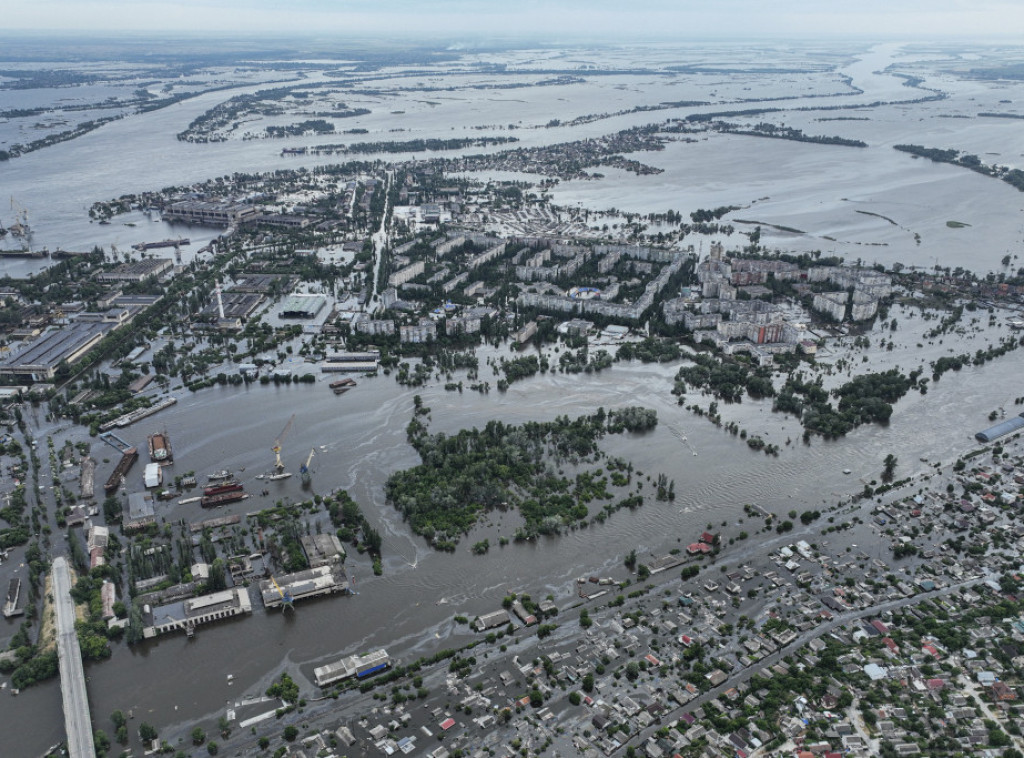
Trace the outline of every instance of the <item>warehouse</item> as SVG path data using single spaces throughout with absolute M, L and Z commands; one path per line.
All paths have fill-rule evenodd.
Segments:
M 975 436 L 979 442 L 987 443 L 1012 432 L 1024 428 L 1024 414 L 1013 417 L 977 433 Z

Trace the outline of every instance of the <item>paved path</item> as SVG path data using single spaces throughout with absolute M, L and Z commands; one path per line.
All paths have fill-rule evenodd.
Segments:
M 84 672 L 79 644 L 75 628 L 75 615 L 74 604 L 70 594 L 71 580 L 67 560 L 63 557 L 56 557 L 52 565 L 52 588 L 56 614 L 57 643 L 62 697 L 68 748 L 70 758 L 95 758 L 94 744 Z

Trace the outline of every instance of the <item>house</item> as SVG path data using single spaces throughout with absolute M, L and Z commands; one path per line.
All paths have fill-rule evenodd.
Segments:
M 993 698 L 997 701 L 1007 702 L 1014 701 L 1017 699 L 1016 693 L 1002 681 L 997 681 L 989 688 Z

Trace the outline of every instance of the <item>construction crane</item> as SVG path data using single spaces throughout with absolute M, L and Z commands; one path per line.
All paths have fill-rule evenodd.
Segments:
M 28 224 L 28 214 L 26 209 L 22 206 L 11 195 L 10 202 L 11 210 L 15 220 L 8 229 L 15 237 L 29 237 L 31 234 L 31 229 Z
M 305 462 L 301 465 L 300 470 L 302 485 L 308 487 L 311 482 L 311 474 L 309 466 L 315 454 L 315 449 L 311 448 L 310 453 Z
M 273 575 L 270 575 L 270 580 L 281 597 L 282 603 L 282 610 L 289 609 L 294 610 L 293 599 L 290 593 L 280 587 Z
M 283 444 L 294 422 L 295 414 L 292 414 L 284 428 L 278 436 L 271 450 L 275 453 L 276 458 L 274 467 L 276 473 L 280 474 L 284 470 L 284 465 L 280 455 Z

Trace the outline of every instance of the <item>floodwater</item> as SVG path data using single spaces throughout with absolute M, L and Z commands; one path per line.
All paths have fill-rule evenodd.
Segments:
M 1005 402 L 1006 389 L 1019 371 L 1018 359 L 1011 355 L 986 366 L 947 373 L 924 398 L 913 392 L 897 404 L 891 425 L 861 427 L 840 441 L 800 443 L 797 421 L 770 412 L 770 401 L 729 406 L 723 415 L 781 445 L 788 432 L 794 440 L 776 459 L 748 450 L 744 443 L 677 406 L 669 391 L 676 366 L 622 364 L 598 375 L 545 375 L 513 385 L 507 393 L 446 392 L 440 382 L 410 391 L 385 377 L 363 380 L 348 394 L 336 398 L 323 383 L 282 388 L 210 389 L 182 397 L 178 405 L 121 433 L 138 444 L 149 427 L 168 429 L 175 448 L 174 472 L 245 468 L 243 478 L 268 469 L 274 459 L 270 447 L 293 413 L 296 417 L 283 454 L 290 471 L 315 447 L 314 492 L 346 487 L 384 538 L 385 576 L 373 577 L 367 559 L 353 554 L 349 560 L 358 595 L 301 603 L 291 615 L 272 611 L 200 628 L 193 642 L 176 634 L 130 649 L 116 645 L 113 659 L 87 667 L 94 723 L 101 726 L 113 709 L 127 710 L 171 733 L 188 731 L 190 720 L 219 712 L 228 700 L 266 688 L 269 678 L 287 666 L 311 679 L 311 669 L 341 655 L 380 645 L 406 661 L 465 640 L 451 620 L 456 613 L 471 617 L 496 608 L 509 591 L 569 600 L 577 575 L 614 575 L 629 549 L 660 554 L 691 541 L 707 525 L 742 518 L 742 504 L 756 503 L 776 513 L 831 504 L 856 492 L 879 473 L 884 456 L 897 451 L 903 476 L 926 469 L 917 459 L 950 460 L 970 446 L 972 433 L 987 425 L 987 412 Z M 603 449 L 631 460 L 646 477 L 664 472 L 676 481 L 677 500 L 669 504 L 650 499 L 636 511 L 619 511 L 605 523 L 529 544 L 512 544 L 475 557 L 467 548 L 478 539 L 512 535 L 517 521 L 509 514 L 463 540 L 456 554 L 435 554 L 406 528 L 397 512 L 383 501 L 382 484 L 389 473 L 419 463 L 403 436 L 417 392 L 431 411 L 431 430 L 444 432 L 481 425 L 494 417 L 511 423 L 636 404 L 657 409 L 660 426 L 648 435 L 607 437 Z M 11 734 L 20 755 L 38 752 L 56 740 L 42 736 L 59 732 L 58 685 L 54 680 L 25 691 L 0 711 L 37 725 L 39 729 Z M 266 485 L 273 494 L 217 510 L 214 515 L 251 512 L 275 499 L 306 497 L 294 476 L 282 484 L 247 482 L 249 492 Z M 158 507 L 161 518 L 194 520 L 212 515 L 195 505 Z M 96 472 L 102 482 L 117 457 Z M 739 551 L 725 559 L 741 562 Z
M 293 413 L 296 418 L 283 452 L 290 471 L 314 449 L 314 491 L 347 488 L 384 537 L 384 576 L 375 578 L 361 555 L 349 558 L 359 594 L 300 604 L 293 614 L 257 611 L 254 616 L 200 628 L 193 642 L 174 635 L 132 649 L 117 645 L 112 660 L 86 667 L 94 724 L 111 733 L 108 715 L 118 708 L 156 725 L 166 736 L 183 732 L 192 720 L 221 712 L 226 701 L 260 690 L 285 666 L 308 677 L 313 666 L 374 645 L 406 660 L 461 641 L 451 617 L 492 611 L 509 591 L 567 599 L 579 575 L 613 573 L 629 550 L 664 552 L 690 540 L 708 524 L 742 518 L 742 504 L 755 503 L 775 512 L 836 502 L 878 474 L 884 456 L 896 450 L 908 474 L 925 466 L 918 459 L 948 460 L 960 453 L 1019 376 L 1019 357 L 1008 356 L 983 367 L 947 374 L 924 396 L 910 395 L 898 404 L 891 425 L 862 427 L 838 442 L 801 444 L 797 421 L 770 414 L 770 403 L 745 402 L 727 409 L 727 418 L 779 445 L 791 434 L 795 442 L 772 459 L 678 407 L 669 391 L 677 366 L 621 365 L 598 375 L 544 375 L 513 385 L 507 393 L 445 392 L 442 380 L 418 389 L 401 388 L 389 376 L 363 380 L 348 394 L 336 398 L 320 380 L 316 385 L 258 386 L 178 392 L 179 404 L 120 434 L 138 445 L 152 428 L 166 428 L 174 444 L 175 474 L 193 470 L 200 476 L 225 467 L 242 473 L 250 493 L 268 487 L 271 497 L 257 497 L 216 512 L 250 512 L 280 499 L 304 499 L 297 479 L 265 484 L 253 478 L 272 465 L 271 446 Z M 734 216 L 802 229 L 806 236 L 764 232 L 769 245 L 834 252 L 853 260 L 990 268 L 1020 236 L 1020 195 L 1005 184 L 952 167 L 914 160 L 890 149 L 897 142 L 978 149 L 992 139 L 1005 164 L 1023 151 L 1009 124 L 938 118 L 939 109 L 988 109 L 990 104 L 945 102 L 922 105 L 923 121 L 910 124 L 895 105 L 854 113 L 871 121 L 811 121 L 834 112 L 778 115 L 808 132 L 862 138 L 871 145 L 863 151 L 724 134 L 632 157 L 665 168 L 661 175 L 638 177 L 608 171 L 606 180 L 562 183 L 553 193 L 558 204 L 649 211 L 744 205 Z M 513 544 L 473 557 L 467 546 L 481 537 L 512 536 L 514 516 L 495 516 L 452 555 L 430 552 L 383 500 L 382 484 L 391 472 L 419 463 L 404 437 L 415 393 L 431 408 L 431 430 L 454 431 L 496 418 L 515 423 L 635 404 L 657 409 L 661 423 L 650 435 L 606 438 L 605 451 L 628 458 L 646 475 L 665 473 L 676 482 L 677 500 L 617 513 L 605 523 L 532 544 Z M 89 225 L 85 211 L 94 200 L 232 173 L 334 162 L 329 159 L 281 159 L 279 141 L 232 141 L 207 146 L 177 142 L 173 135 L 227 94 L 214 93 L 160 111 L 112 123 L 86 136 L 4 164 L 2 188 L 30 210 L 37 245 L 75 249 L 160 239 L 182 231 L 154 221 L 147 228 Z M 406 132 L 392 138 L 448 136 L 476 123 L 509 124 L 525 117 L 520 99 L 533 100 L 535 90 L 521 89 L 456 104 L 418 93 L 403 94 Z M 0 702 L 5 754 L 36 755 L 60 738 L 63 727 L 56 680 Z M 524 110 L 536 123 L 640 104 L 645 90 L 641 86 L 609 105 L 621 82 L 601 80 L 563 103 L 555 87 L 540 90 L 539 106 Z M 844 69 L 865 92 L 851 102 L 920 96 L 881 70 L 898 54 L 897 46 L 881 46 Z M 577 127 L 517 131 L 526 144 L 565 141 L 700 110 L 625 115 Z M 209 517 L 196 505 L 159 505 L 158 515 L 168 521 Z M 104 481 L 118 455 L 94 439 L 98 483 Z M 35 264 L 5 260 L 0 271 L 21 276 Z M 997 96 L 978 86 L 963 89 L 965 99 Z M 480 379 L 496 382 L 482 362 L 495 352 L 482 348 Z M 383 131 L 387 114 L 376 113 L 367 119 Z M 896 224 L 854 212 L 858 209 L 889 216 Z M 654 101 L 695 97 L 657 92 Z M 944 224 L 951 218 L 973 226 L 954 230 Z

